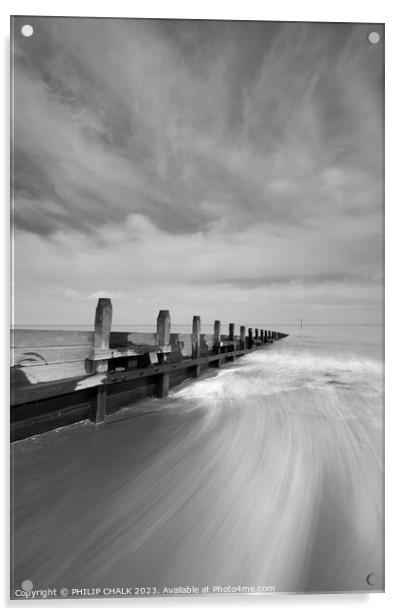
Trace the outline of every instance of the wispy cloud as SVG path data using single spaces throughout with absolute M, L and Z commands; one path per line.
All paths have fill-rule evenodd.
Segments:
M 15 20 L 15 85 L 14 160 L 17 292 L 26 293 L 32 284 L 45 289 L 48 283 L 90 297 L 96 289 L 133 289 L 142 298 L 143 314 L 152 289 L 173 286 L 179 294 L 199 286 L 229 284 L 234 296 L 244 298 L 244 288 L 270 288 L 277 283 L 283 288 L 295 281 L 308 298 L 312 285 L 340 284 L 358 293 L 358 285 L 371 285 L 374 310 L 381 298 L 382 244 L 382 110 L 383 49 L 366 43 L 370 25 L 195 22 L 38 18 L 31 20 L 36 34 L 28 40 L 19 35 L 19 20 Z

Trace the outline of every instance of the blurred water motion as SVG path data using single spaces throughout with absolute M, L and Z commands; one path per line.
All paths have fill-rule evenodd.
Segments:
M 372 335 L 346 348 L 336 339 L 322 341 L 305 333 L 243 358 L 231 366 L 181 387 L 166 400 L 146 400 L 109 418 L 110 423 L 99 429 L 82 424 L 13 444 L 14 512 L 13 558 L 15 588 L 28 578 L 38 587 L 173 586 L 192 585 L 275 586 L 276 591 L 359 591 L 383 589 L 383 366 L 380 349 L 371 344 Z M 366 584 L 371 572 L 374 586 Z

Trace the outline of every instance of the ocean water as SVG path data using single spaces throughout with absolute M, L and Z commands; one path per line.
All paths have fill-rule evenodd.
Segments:
M 379 326 L 307 326 L 302 330 L 290 326 L 265 327 L 289 332 L 291 336 L 244 357 L 218 371 L 212 369 L 198 380 L 191 380 L 172 390 L 167 400 L 147 399 L 110 416 L 106 425 L 97 428 L 85 422 L 13 444 L 13 588 L 20 587 L 23 580 L 31 579 L 36 587 L 153 587 L 160 593 L 182 586 L 237 588 L 274 587 L 276 592 L 381 591 L 384 587 L 384 537 L 383 460 L 384 456 L 383 329 Z

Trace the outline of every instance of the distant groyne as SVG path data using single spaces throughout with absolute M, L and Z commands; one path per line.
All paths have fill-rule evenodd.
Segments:
M 97 306 L 93 331 L 43 330 L 15 329 L 11 335 L 11 439 L 17 440 L 86 419 L 99 423 L 104 422 L 107 415 L 128 404 L 149 396 L 167 397 L 170 388 L 189 378 L 198 378 L 202 371 L 210 367 L 217 367 L 287 336 L 281 332 L 241 326 L 237 335 L 234 323 L 230 323 L 227 334 L 221 334 L 221 321 L 215 321 L 213 334 L 202 334 L 200 316 L 193 316 L 192 334 L 172 333 L 169 310 L 160 310 L 154 333 L 112 332 L 112 306 L 110 298 L 99 298 Z

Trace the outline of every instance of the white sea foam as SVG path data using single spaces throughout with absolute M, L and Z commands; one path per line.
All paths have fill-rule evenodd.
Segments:
M 383 363 L 377 360 L 354 356 L 340 356 L 319 354 L 287 348 L 284 352 L 276 352 L 272 350 L 260 351 L 242 358 L 234 367 L 225 368 L 213 377 L 195 382 L 175 393 L 176 398 L 213 400 L 220 399 L 232 399 L 241 400 L 304 389 L 314 390 L 323 389 L 328 391 L 332 389 L 346 388 L 356 394 L 381 394 L 383 387 Z

